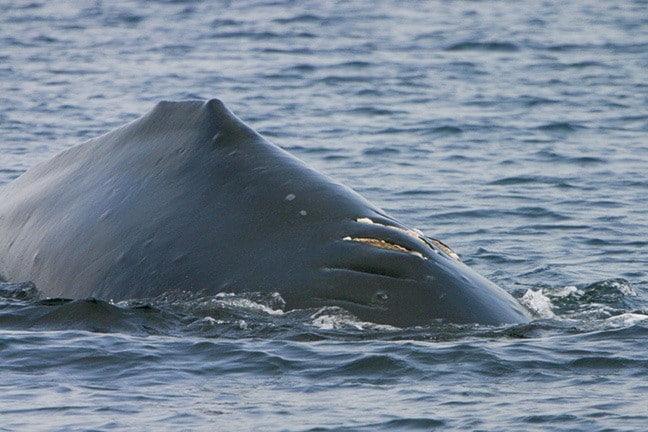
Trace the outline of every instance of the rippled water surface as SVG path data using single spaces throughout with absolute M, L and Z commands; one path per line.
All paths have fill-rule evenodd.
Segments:
M 465 262 L 512 293 L 538 317 L 531 324 L 493 328 L 436 324 L 424 328 L 398 329 L 361 322 L 339 309 L 282 311 L 276 297 L 219 295 L 211 298 L 183 295 L 115 304 L 93 300 L 45 300 L 30 283 L 0 283 L 0 430 L 635 430 L 645 430 L 648 419 L 648 114 L 648 4 L 644 1 L 587 2 L 441 1 L 308 2 L 108 1 L 13 1 L 0 2 L 0 188 L 37 162 L 144 114 L 158 101 L 218 97 L 253 128 L 319 170 L 353 188 L 396 217 L 451 245 Z

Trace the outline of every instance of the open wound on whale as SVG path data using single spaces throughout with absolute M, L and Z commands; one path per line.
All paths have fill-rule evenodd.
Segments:
M 459 256 L 449 247 L 438 240 L 426 237 L 419 230 L 411 230 L 383 224 L 364 217 L 354 219 L 359 223 L 377 225 L 403 233 L 420 242 L 425 246 L 431 249 L 438 254 L 440 250 L 455 260 L 460 261 Z M 352 241 L 365 244 L 384 249 L 407 253 L 421 258 L 427 260 L 425 256 L 419 252 L 398 244 L 390 242 L 380 239 L 364 237 L 353 237 L 347 236 L 342 239 L 346 241 Z

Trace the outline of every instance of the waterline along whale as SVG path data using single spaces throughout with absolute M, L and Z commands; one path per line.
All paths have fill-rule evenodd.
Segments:
M 286 309 L 341 306 L 362 320 L 399 326 L 424 325 L 436 320 L 494 325 L 529 321 L 527 311 L 508 293 L 467 267 L 448 246 L 400 223 L 350 189 L 309 168 L 303 162 L 269 142 L 237 118 L 219 101 L 160 102 L 150 113 L 118 129 L 67 150 L 34 167 L 0 190 L 0 273 L 7 281 L 34 281 L 44 296 L 117 300 L 153 297 L 175 290 L 216 294 L 222 292 L 278 292 L 286 302 Z

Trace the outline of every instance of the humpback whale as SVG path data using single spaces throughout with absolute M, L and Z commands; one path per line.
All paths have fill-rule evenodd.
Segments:
M 158 103 L 151 112 L 124 126 L 69 149 L 33 167 L 0 190 L 0 274 L 6 281 L 33 281 L 46 297 L 93 298 L 109 300 L 146 299 L 177 290 L 205 293 L 279 292 L 288 309 L 340 306 L 362 320 L 403 327 L 423 325 L 436 321 L 492 325 L 527 322 L 530 315 L 510 294 L 467 267 L 447 245 L 401 223 L 352 190 L 323 175 L 267 140 L 241 121 L 218 100 Z

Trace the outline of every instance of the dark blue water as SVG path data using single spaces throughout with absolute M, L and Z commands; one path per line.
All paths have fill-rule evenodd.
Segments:
M 645 430 L 648 419 L 648 76 L 648 5 L 645 1 L 585 2 L 457 2 L 441 1 L 305 2 L 109 1 L 14 1 L 0 2 L 0 184 L 6 184 L 34 164 L 146 113 L 158 100 L 218 97 L 252 127 L 279 145 L 362 194 L 399 219 L 451 245 L 468 264 L 512 293 L 538 316 L 531 324 L 498 328 L 442 325 L 402 330 L 360 322 L 339 309 L 282 311 L 279 299 L 252 295 L 205 298 L 177 295 L 148 302 L 58 301 L 43 299 L 31 284 L 0 283 L 0 430 L 556 430 Z

